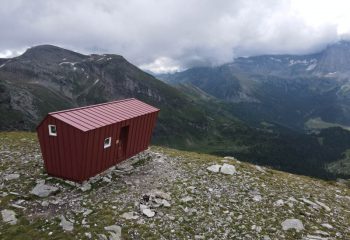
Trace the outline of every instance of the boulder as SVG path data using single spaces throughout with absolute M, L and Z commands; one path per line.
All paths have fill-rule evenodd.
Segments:
M 83 192 L 85 192 L 91 190 L 91 184 L 90 183 L 87 183 L 83 184 L 80 188 Z
M 298 219 L 287 219 L 281 223 L 283 231 L 284 230 L 294 229 L 298 232 L 305 229 L 304 228 L 304 227 L 302 222 Z
M 47 197 L 51 194 L 57 192 L 59 189 L 56 187 L 44 184 L 45 183 L 38 183 L 32 190 L 30 193 L 37 196 L 42 197 Z
M 217 164 L 213 165 L 212 165 L 208 167 L 207 166 L 207 170 L 212 172 L 217 173 L 220 171 L 221 165 Z
M 122 214 L 121 217 L 126 219 L 129 220 L 133 220 L 138 219 L 139 216 L 135 215 L 134 216 L 134 212 L 126 212 Z
M 16 179 L 18 179 L 20 175 L 16 173 L 12 173 L 14 174 L 9 174 L 5 175 L 4 179 L 8 181 Z
M 2 218 L 5 223 L 7 223 L 11 225 L 15 225 L 17 222 L 17 220 L 15 212 L 13 210 L 9 210 L 5 209 L 1 211 Z
M 122 236 L 122 228 L 120 226 L 116 225 L 110 225 L 112 226 L 108 226 L 104 228 L 107 231 L 109 231 L 110 237 L 109 235 L 109 240 L 120 240 Z
M 74 227 L 74 224 L 71 222 L 67 220 L 66 219 L 62 214 L 61 219 L 60 225 L 64 231 L 73 231 Z
M 228 164 L 224 163 L 220 170 L 221 173 L 231 175 L 235 174 L 236 172 L 235 166 Z
M 188 202 L 193 201 L 193 198 L 190 196 L 185 196 L 187 197 L 183 197 L 181 200 L 181 202 Z
M 143 214 L 150 218 L 155 216 L 155 212 L 148 208 L 144 208 L 142 211 Z

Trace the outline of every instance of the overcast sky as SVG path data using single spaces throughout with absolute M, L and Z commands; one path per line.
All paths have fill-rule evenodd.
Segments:
M 99 0 L 60 0 L 56 1 L 44 0 L 0 0 L 0 57 L 10 57 L 19 54 L 29 47 L 41 44 L 52 44 L 85 53 L 112 53 L 121 54 L 131 62 L 143 68 L 156 72 L 176 71 L 195 66 L 220 64 L 231 61 L 236 57 L 262 54 L 289 53 L 299 54 L 317 51 L 328 44 L 343 39 L 348 39 L 350 32 L 350 1 L 344 0 L 254 0 Z

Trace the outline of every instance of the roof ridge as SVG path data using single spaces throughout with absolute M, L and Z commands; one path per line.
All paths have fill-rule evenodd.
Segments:
M 48 115 L 52 115 L 61 113 L 74 111 L 83 109 L 90 108 L 98 106 L 109 105 L 109 104 L 121 102 L 133 100 L 137 100 L 139 99 L 131 98 L 127 98 L 129 99 L 124 99 L 112 101 L 103 103 L 97 104 L 81 107 L 73 108 L 59 111 L 53 112 L 48 113 Z

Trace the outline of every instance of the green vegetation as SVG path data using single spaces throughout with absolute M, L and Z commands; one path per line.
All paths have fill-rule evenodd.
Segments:
M 331 163 L 327 165 L 327 170 L 334 174 L 340 175 L 340 174 L 344 175 L 348 175 L 350 172 L 350 148 L 343 153 L 343 157 L 342 159 Z
M 340 127 L 346 130 L 349 130 L 350 132 L 350 127 L 339 124 L 327 122 L 322 120 L 319 116 L 318 118 L 314 118 L 310 119 L 305 123 L 305 127 L 310 130 L 317 130 L 334 127 Z

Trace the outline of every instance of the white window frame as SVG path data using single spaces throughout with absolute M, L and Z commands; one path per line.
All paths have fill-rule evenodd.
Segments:
M 49 124 L 48 126 L 49 132 L 49 136 L 57 136 L 57 129 L 56 125 Z M 54 127 L 56 131 L 54 132 L 52 132 L 52 127 Z
M 103 143 L 104 145 L 104 149 L 111 147 L 112 140 L 111 137 L 110 137 L 106 138 L 105 138 Z M 108 144 L 106 144 L 106 140 L 108 139 L 109 143 L 108 141 Z

